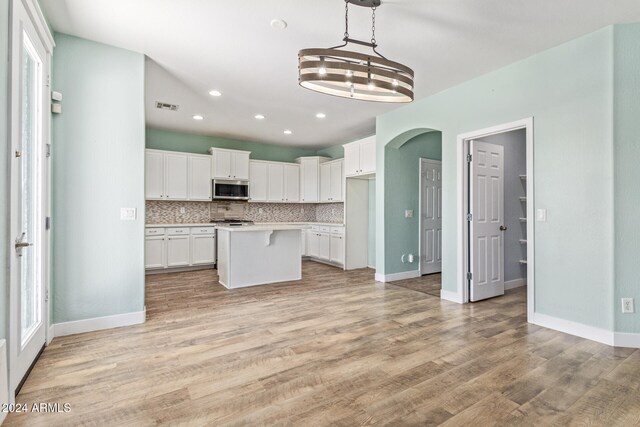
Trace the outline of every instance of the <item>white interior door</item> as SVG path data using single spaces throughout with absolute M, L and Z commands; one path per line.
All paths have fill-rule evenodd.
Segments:
M 475 140 L 470 142 L 470 215 L 470 256 L 469 263 L 471 267 L 470 290 L 470 301 L 477 301 L 504 294 L 504 243 L 503 238 L 504 212 L 504 147 Z
M 48 140 L 49 90 L 48 86 L 49 64 L 49 55 L 21 2 L 13 2 L 12 38 L 11 133 L 11 222 L 10 288 L 9 329 L 10 352 L 9 367 L 11 392 L 15 391 L 45 344 L 48 311 L 46 294 L 48 255 L 48 238 L 44 220 L 48 212 L 49 168 L 46 150 Z
M 438 161 L 426 159 L 421 159 L 421 204 L 420 208 L 421 232 L 421 274 L 428 274 L 437 273 L 442 271 L 442 163 Z

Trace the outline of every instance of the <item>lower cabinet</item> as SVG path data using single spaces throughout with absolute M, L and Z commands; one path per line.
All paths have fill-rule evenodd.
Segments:
M 145 232 L 145 269 L 149 270 L 175 268 L 206 265 L 213 265 L 216 261 L 216 236 L 214 227 L 168 227 L 166 228 L 147 228 Z
M 312 259 L 314 259 L 340 265 L 344 265 L 344 241 L 343 237 L 344 231 L 344 227 L 340 226 L 331 227 L 327 226 L 314 226 L 306 231 L 306 251 L 304 254 Z

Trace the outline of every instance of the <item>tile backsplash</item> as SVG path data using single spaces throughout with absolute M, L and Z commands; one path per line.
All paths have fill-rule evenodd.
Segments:
M 263 203 L 229 202 L 189 202 L 147 201 L 145 219 L 147 224 L 192 223 L 206 223 L 213 219 L 245 219 L 257 222 L 312 222 L 343 223 L 344 207 L 343 203 L 317 204 L 297 204 Z

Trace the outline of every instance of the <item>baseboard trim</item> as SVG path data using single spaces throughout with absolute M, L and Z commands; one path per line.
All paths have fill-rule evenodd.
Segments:
M 640 333 L 630 333 L 614 332 L 614 346 L 619 347 L 636 348 L 640 348 Z
M 504 286 L 505 290 L 508 290 L 526 286 L 527 284 L 526 279 L 522 278 L 518 278 L 520 279 L 516 279 L 509 281 L 505 281 Z
M 54 324 L 54 337 L 64 336 L 101 330 L 133 325 L 144 323 L 146 316 L 146 306 L 143 311 L 86 319 Z
M 419 270 L 415 270 L 411 271 L 389 274 L 385 275 L 380 273 L 375 273 L 375 281 L 386 283 L 396 281 L 410 279 L 420 277 L 421 275 Z
M 614 332 L 600 328 L 547 315 L 539 313 L 534 313 L 532 323 L 541 326 L 579 337 L 588 339 L 608 345 L 613 346 L 615 345 Z
M 445 290 L 441 290 L 441 299 L 461 304 L 463 303 L 462 299 L 458 293 Z

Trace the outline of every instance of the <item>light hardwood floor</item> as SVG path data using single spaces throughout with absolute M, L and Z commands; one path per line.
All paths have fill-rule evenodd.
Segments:
M 299 425 L 303 426 L 404 425 L 632 425 L 640 423 L 640 351 L 616 349 L 526 323 L 525 289 L 512 291 L 503 297 L 463 306 L 395 285 L 374 282 L 371 270 L 345 272 L 325 265 L 304 262 L 304 281 L 229 291 L 220 286 L 213 271 L 158 275 L 147 278 L 147 322 L 142 325 L 58 338 L 46 349 L 18 397 L 18 402 L 70 402 L 72 412 L 53 414 L 9 414 L 5 425 L 96 425 Z

